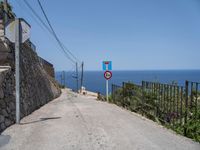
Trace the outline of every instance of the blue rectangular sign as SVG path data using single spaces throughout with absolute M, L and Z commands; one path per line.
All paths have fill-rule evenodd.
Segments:
M 106 70 L 112 70 L 112 61 L 103 61 L 102 66 L 103 64 L 103 68 L 104 72 Z

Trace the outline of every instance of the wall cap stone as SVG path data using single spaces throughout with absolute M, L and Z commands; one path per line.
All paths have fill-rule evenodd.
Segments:
M 0 72 L 3 72 L 11 69 L 11 66 L 0 66 Z

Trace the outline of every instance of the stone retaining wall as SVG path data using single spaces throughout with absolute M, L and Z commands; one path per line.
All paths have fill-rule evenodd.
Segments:
M 62 93 L 56 81 L 46 72 L 37 55 L 37 53 L 32 50 L 31 47 L 24 43 L 20 50 L 20 72 L 21 80 L 20 84 L 21 94 L 21 100 L 20 98 L 21 104 L 20 106 L 21 110 L 21 118 L 28 115 L 45 104 L 57 97 Z M 11 125 L 15 122 L 15 80 L 14 76 L 15 72 L 14 65 L 11 65 L 12 67 L 5 69 L 0 69 L 0 133 L 7 127 Z M 10 54 L 14 57 L 14 53 L 13 46 L 10 46 L 11 52 Z M 14 60 L 12 58 L 9 62 L 9 64 L 14 64 Z
M 14 81 L 14 75 L 12 73 L 10 68 L 5 69 L 1 69 L 0 67 L 0 132 L 15 122 L 15 104 Z
M 40 57 L 39 58 L 39 59 L 42 65 L 45 70 L 51 77 L 55 78 L 55 71 L 53 65 L 44 59 Z

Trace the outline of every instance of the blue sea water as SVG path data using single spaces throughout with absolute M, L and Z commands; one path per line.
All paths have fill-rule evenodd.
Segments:
M 111 83 L 115 84 L 120 85 L 124 82 L 128 82 L 129 81 L 134 83 L 141 84 L 141 80 L 148 81 L 153 81 L 164 83 L 171 83 L 174 81 L 183 86 L 186 80 L 192 81 L 200 83 L 200 70 L 163 70 L 157 71 L 159 70 L 153 71 L 113 71 L 113 76 L 111 80 L 109 80 L 109 90 L 111 93 Z M 105 94 L 105 90 L 106 82 L 104 78 L 104 72 L 102 71 L 85 71 L 84 74 L 84 80 L 83 84 L 86 89 L 90 91 L 97 92 L 101 92 L 99 93 Z M 72 78 L 73 74 L 72 72 L 65 72 L 65 77 L 66 81 L 65 85 L 70 88 L 74 90 L 76 89 L 76 79 Z M 56 72 L 56 79 L 60 82 L 61 82 L 61 78 L 60 76 L 62 72 Z

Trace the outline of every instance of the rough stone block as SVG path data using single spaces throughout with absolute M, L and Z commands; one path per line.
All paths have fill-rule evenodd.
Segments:
M 6 104 L 4 100 L 2 99 L 0 99 L 0 108 L 3 109 L 6 107 Z
M 5 119 L 4 116 L 0 115 L 0 124 L 4 122 Z
M 5 126 L 7 127 L 11 125 L 12 123 L 12 121 L 6 118 L 5 121 Z
M 5 117 L 8 117 L 9 116 L 6 110 L 7 109 L 3 109 L 2 111 L 2 115 Z
M 11 103 L 10 101 L 9 108 L 11 111 L 15 110 L 15 105 L 12 101 Z
M 0 131 L 4 130 L 6 128 L 5 123 L 1 123 L 0 126 Z
M 0 99 L 3 99 L 4 97 L 4 93 L 2 88 L 0 86 Z

